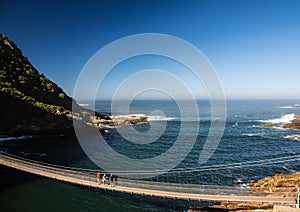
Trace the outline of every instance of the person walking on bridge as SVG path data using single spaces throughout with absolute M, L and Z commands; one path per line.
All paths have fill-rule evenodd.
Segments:
M 113 186 L 113 176 L 114 175 L 110 174 L 109 181 L 110 186 Z
M 96 177 L 98 185 L 100 185 L 100 181 L 101 177 L 100 171 L 98 171 L 98 174 L 97 172 Z
M 102 184 L 105 185 L 106 178 L 106 174 L 104 174 L 102 178 Z

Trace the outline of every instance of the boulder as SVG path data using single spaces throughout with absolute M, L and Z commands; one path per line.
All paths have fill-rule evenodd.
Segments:
M 283 128 L 290 128 L 300 130 L 300 117 L 298 114 L 293 121 L 284 125 Z

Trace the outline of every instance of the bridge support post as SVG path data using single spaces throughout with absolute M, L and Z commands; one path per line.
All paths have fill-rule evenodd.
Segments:
M 299 202 L 300 196 L 300 187 L 297 187 L 296 201 L 296 208 L 299 208 L 300 204 L 300 200 Z

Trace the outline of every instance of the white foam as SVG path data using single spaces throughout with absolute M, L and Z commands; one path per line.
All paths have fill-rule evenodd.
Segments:
M 158 116 L 148 116 L 148 121 L 168 121 L 176 119 L 171 117 Z
M 253 126 L 249 126 L 246 128 L 262 128 L 258 125 L 251 125 Z
M 283 137 L 286 139 L 289 139 L 300 140 L 299 136 L 298 138 L 297 135 L 288 135 Z
M 289 128 L 283 128 L 283 126 L 272 126 L 271 128 L 278 130 L 287 130 Z
M 279 107 L 277 108 L 286 109 L 291 109 L 300 108 L 300 105 L 299 104 L 295 104 L 290 106 L 285 106 Z
M 113 115 L 113 117 L 119 118 L 123 118 L 136 117 L 134 116 L 139 117 L 147 117 L 147 120 L 150 121 L 168 121 L 176 119 L 177 118 L 171 117 L 160 116 L 158 115 L 148 116 L 144 114 L 130 114 L 128 115 Z
M 281 106 L 283 107 L 279 107 L 277 108 L 286 109 L 291 109 L 295 107 L 291 106 Z
M 124 118 L 135 117 L 146 117 L 146 115 L 144 114 L 130 114 L 126 115 L 111 115 L 114 117 Z
M 262 136 L 265 134 L 263 133 L 246 133 L 244 134 L 241 135 L 252 137 L 257 136 Z
M 290 123 L 291 121 L 295 119 L 295 115 L 294 113 L 292 114 L 288 114 L 284 115 L 279 118 L 275 119 L 264 120 L 260 120 L 258 121 L 266 123 L 279 124 Z
M 77 105 L 84 107 L 90 106 L 88 105 L 90 104 L 81 103 L 80 103 Z

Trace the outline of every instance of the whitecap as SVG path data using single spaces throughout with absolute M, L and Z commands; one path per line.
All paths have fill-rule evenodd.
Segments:
M 280 124 L 289 123 L 293 120 L 295 119 L 295 115 L 293 112 L 292 114 L 288 114 L 284 115 L 279 118 L 266 120 L 257 120 L 260 122 L 269 123 L 276 124 Z
M 285 109 L 291 109 L 295 107 L 293 106 L 281 106 L 283 107 L 278 107 L 276 108 Z
M 272 126 L 271 128 L 278 130 L 287 130 L 287 128 L 283 128 L 283 126 Z
M 240 123 L 236 122 L 231 126 L 235 127 L 239 125 L 239 124 Z
M 291 109 L 300 108 L 300 105 L 299 104 L 296 104 L 288 106 L 283 106 L 277 108 L 286 109 Z
M 126 115 L 122 114 L 124 115 L 120 114 L 113 114 L 112 117 L 120 118 L 124 118 L 137 117 L 146 117 L 146 115 L 144 114 L 130 114 Z
M 248 128 L 261 128 L 261 126 L 257 125 L 252 125 L 250 126 L 246 127 Z
M 241 135 L 246 136 L 253 137 L 256 136 L 262 136 L 265 134 L 263 133 L 246 133 Z
M 146 116 L 148 117 L 148 121 L 170 121 L 176 119 L 174 117 L 170 117 L 158 116 Z
M 285 139 L 289 139 L 300 140 L 300 139 L 299 135 L 288 135 L 284 136 Z

